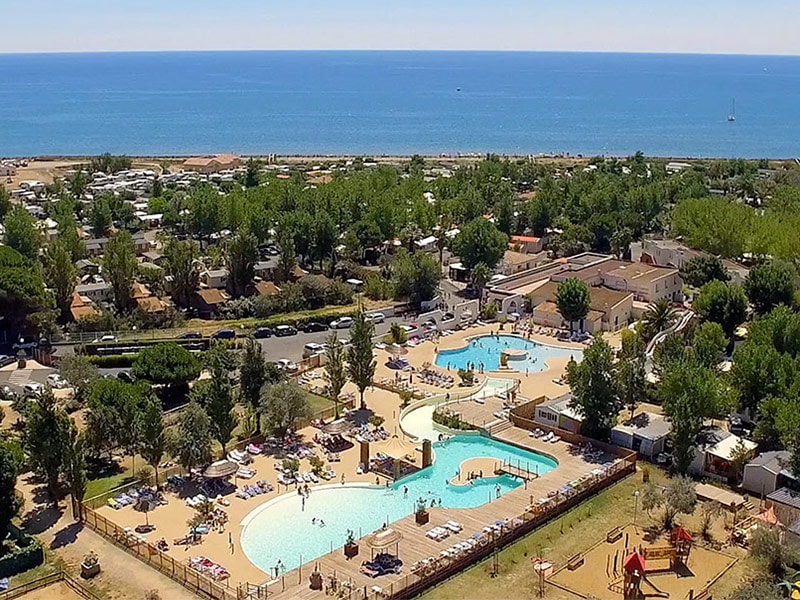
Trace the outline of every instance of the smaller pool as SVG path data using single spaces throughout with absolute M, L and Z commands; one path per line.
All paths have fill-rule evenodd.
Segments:
M 517 336 L 507 335 L 494 336 L 488 335 L 469 339 L 467 347 L 461 349 L 439 352 L 436 358 L 436 365 L 443 368 L 460 369 L 469 369 L 471 364 L 474 369 L 479 369 L 482 362 L 485 371 L 497 371 L 500 366 L 500 357 L 503 351 L 509 351 L 509 359 L 506 365 L 512 370 L 523 372 L 540 372 L 547 369 L 546 360 L 558 357 L 573 358 L 579 362 L 582 358 L 582 350 L 562 348 L 541 344 Z

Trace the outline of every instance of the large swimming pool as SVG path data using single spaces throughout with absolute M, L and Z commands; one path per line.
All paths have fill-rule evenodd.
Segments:
M 482 362 L 486 371 L 495 371 L 499 369 L 500 363 L 500 356 L 503 350 L 517 350 L 519 356 L 513 357 L 508 361 L 507 365 L 510 369 L 522 372 L 540 372 L 547 369 L 546 360 L 557 357 L 571 357 L 579 361 L 582 357 L 582 351 L 578 349 L 559 348 L 530 341 L 518 336 L 508 335 L 493 336 L 487 335 L 469 339 L 466 347 L 460 349 L 438 352 L 436 359 L 436 365 L 443 368 L 460 369 L 468 369 L 471 364 L 477 370 Z
M 244 552 L 251 562 L 269 574 L 279 559 L 288 571 L 343 546 L 348 529 L 353 529 L 357 538 L 413 513 L 417 498 L 441 500 L 442 507 L 471 508 L 485 504 L 495 497 L 496 486 L 500 486 L 501 494 L 520 486 L 521 482 L 505 475 L 476 481 L 474 485 L 454 486 L 449 483 L 465 460 L 475 457 L 493 458 L 498 461 L 511 460 L 541 474 L 547 473 L 558 466 L 556 460 L 479 436 L 458 436 L 446 441 L 434 443 L 435 459 L 434 465 L 396 482 L 389 488 L 363 484 L 345 485 L 336 484 L 311 488 L 311 493 L 304 505 L 299 495 L 292 493 L 285 494 L 261 506 L 245 518 L 241 541 Z

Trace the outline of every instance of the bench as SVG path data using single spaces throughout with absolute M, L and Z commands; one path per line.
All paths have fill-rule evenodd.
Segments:
M 613 543 L 622 538 L 623 533 L 620 527 L 615 527 L 608 532 L 606 538 L 607 543 Z
M 567 568 L 571 571 L 575 570 L 584 564 L 584 555 L 580 553 L 575 555 L 574 555 L 568 559 L 567 564 Z

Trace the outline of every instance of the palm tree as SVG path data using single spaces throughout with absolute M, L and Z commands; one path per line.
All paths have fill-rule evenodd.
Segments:
M 479 309 L 482 304 L 483 290 L 486 285 L 490 280 L 492 276 L 492 271 L 485 263 L 480 262 L 472 269 L 471 276 L 471 283 L 478 289 Z
M 661 298 L 648 306 L 642 318 L 644 329 L 649 339 L 651 339 L 660 332 L 672 326 L 678 318 L 678 313 L 670 306 L 669 301 L 665 298 Z

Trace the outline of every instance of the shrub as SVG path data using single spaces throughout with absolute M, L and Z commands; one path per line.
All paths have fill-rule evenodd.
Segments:
M 37 566 L 44 562 L 44 552 L 40 541 L 33 537 L 24 536 L 21 532 L 12 530 L 11 538 L 13 538 L 13 542 L 6 541 L 5 548 L 6 552 L 0 559 L 0 577 L 9 577 Z
M 475 375 L 473 370 L 458 369 L 458 375 L 461 380 L 461 384 L 464 386 L 470 386 L 474 384 L 475 380 Z
M 106 356 L 91 356 L 87 357 L 90 363 L 100 368 L 127 368 L 131 367 L 137 355 L 108 355 Z
M 487 302 L 481 309 L 481 319 L 489 321 L 493 320 L 497 317 L 498 311 L 498 306 L 493 302 Z

